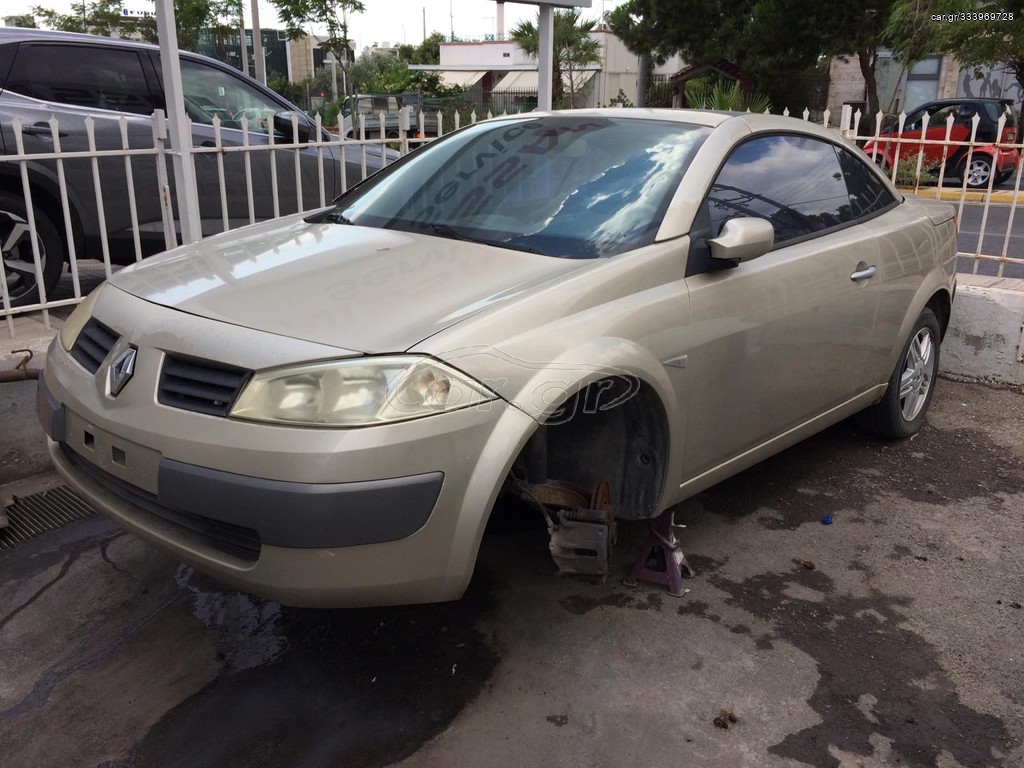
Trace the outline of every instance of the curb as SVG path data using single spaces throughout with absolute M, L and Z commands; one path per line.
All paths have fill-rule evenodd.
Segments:
M 940 360 L 940 373 L 998 384 L 1024 385 L 1024 280 L 957 274 L 958 286 L 948 331 L 942 345 Z
M 939 190 L 933 187 L 918 187 L 916 192 L 913 187 L 898 187 L 899 191 L 905 194 L 927 199 L 937 199 L 948 202 L 958 202 L 962 199 L 966 202 L 985 202 L 988 198 L 991 203 L 1010 205 L 1024 203 L 1024 190 L 1016 193 L 1008 190 L 994 190 L 991 194 L 986 191 L 966 190 L 959 188 L 943 188 Z

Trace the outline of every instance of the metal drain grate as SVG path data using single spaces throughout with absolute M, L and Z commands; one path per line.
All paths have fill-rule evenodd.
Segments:
M 43 533 L 61 528 L 71 522 L 94 515 L 96 511 L 68 488 L 61 486 L 23 497 L 17 497 L 14 504 L 4 510 L 9 521 L 9 526 L 0 529 L 0 550 L 10 549 Z

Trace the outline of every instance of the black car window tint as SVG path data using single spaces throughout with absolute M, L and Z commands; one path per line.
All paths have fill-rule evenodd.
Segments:
M 1000 108 L 998 104 L 993 102 L 982 102 L 982 106 L 986 117 L 990 122 L 994 124 L 998 121 L 1000 113 Z
M 8 44 L 0 46 L 0 90 L 6 87 L 7 76 L 12 64 L 17 48 L 17 44 Z
M 734 150 L 713 184 L 706 202 L 713 237 L 718 235 L 726 220 L 738 217 L 757 217 L 766 219 L 773 225 L 777 244 L 807 236 L 853 220 L 847 186 L 835 151 L 830 143 L 810 138 L 787 135 L 775 135 L 747 141 Z
M 836 147 L 843 173 L 849 193 L 852 216 L 856 219 L 867 217 L 886 209 L 897 201 L 890 191 L 865 162 L 848 150 Z
M 7 82 L 7 88 L 30 97 L 81 107 L 127 112 L 148 115 L 152 114 L 154 105 L 138 54 L 134 51 L 100 47 L 45 44 L 21 44 L 14 61 Z

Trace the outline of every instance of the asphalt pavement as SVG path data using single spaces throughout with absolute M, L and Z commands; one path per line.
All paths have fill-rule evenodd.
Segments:
M 966 203 L 959 224 L 957 247 L 960 252 L 970 254 L 978 253 L 991 256 L 1001 256 L 1005 254 L 1009 258 L 1024 259 L 1024 208 L 1015 210 L 1009 205 L 993 204 L 988 207 L 987 214 L 983 205 L 976 203 Z M 998 275 L 1000 262 L 960 256 L 957 268 L 959 272 L 991 276 Z M 1018 264 L 1006 262 L 1001 265 L 1003 277 L 1024 278 L 1024 263 Z
M 342 611 L 294 610 L 225 589 L 94 515 L 0 552 L 0 763 L 13 766 L 143 767 L 302 766 L 697 766 L 711 768 L 902 766 L 1016 768 L 1024 763 L 1024 413 L 1021 394 L 940 379 L 928 423 L 917 437 L 897 443 L 871 440 L 846 421 L 678 507 L 684 549 L 698 572 L 680 599 L 651 584 L 628 590 L 620 582 L 647 533 L 642 522 L 621 526 L 613 577 L 603 584 L 557 577 L 537 515 L 510 502 L 496 509 L 471 588 L 464 600 L 443 605 Z M 0 383 L 2 466 L 18 451 L 18 494 L 52 486 L 53 476 L 36 475 L 42 435 L 33 430 L 33 386 Z

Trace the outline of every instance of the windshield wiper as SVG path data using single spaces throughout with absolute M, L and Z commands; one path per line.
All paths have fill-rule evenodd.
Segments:
M 465 231 L 447 224 L 432 223 L 430 227 L 433 233 L 439 236 L 452 239 L 487 245 L 496 245 L 495 241 L 490 241 L 468 235 Z
M 308 223 L 322 223 L 326 222 L 349 225 L 353 225 L 352 221 L 344 216 L 337 207 L 324 213 L 317 213 L 305 218 L 304 221 Z
M 548 255 L 543 252 L 532 247 L 507 241 L 495 240 L 489 240 L 468 235 L 465 231 L 447 224 L 434 223 L 429 226 L 435 235 L 451 239 L 496 247 L 522 251 L 542 255 Z

